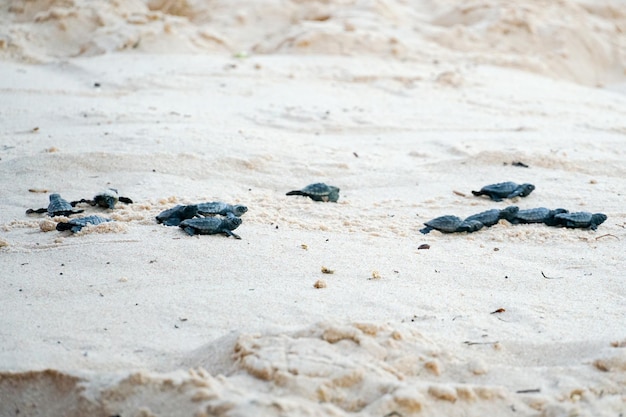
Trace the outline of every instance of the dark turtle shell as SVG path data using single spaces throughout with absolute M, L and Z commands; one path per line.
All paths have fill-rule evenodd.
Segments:
M 514 224 L 544 223 L 549 226 L 555 226 L 559 224 L 559 221 L 555 219 L 555 216 L 562 213 L 567 213 L 567 210 L 559 208 L 553 210 L 543 207 L 538 208 L 519 210 L 511 221 Z
M 72 219 L 67 222 L 61 222 L 56 225 L 56 230 L 60 231 L 71 230 L 72 233 L 75 233 L 79 231 L 84 227 L 88 225 L 97 225 L 103 223 L 113 221 L 110 219 L 105 218 L 95 215 L 83 217 L 82 218 Z
M 472 233 L 477 231 L 483 228 L 484 224 L 481 222 L 477 220 L 464 220 L 457 228 L 454 232 L 463 232 Z
M 223 234 L 239 239 L 241 237 L 231 231 L 235 229 L 242 223 L 241 217 L 229 216 L 224 218 L 216 217 L 195 218 L 183 220 L 178 226 L 190 235 L 199 234 L 207 235 L 216 234 Z
M 505 219 L 511 221 L 515 216 L 520 209 L 516 206 L 510 206 L 502 210 L 498 209 L 493 209 L 489 210 L 469 216 L 465 220 L 465 222 L 475 220 L 481 222 L 485 227 L 490 227 L 498 223 L 499 219 Z
M 204 203 L 200 203 L 196 205 L 198 214 L 205 216 L 219 215 L 226 216 L 232 215 L 238 217 L 242 216 L 244 214 L 248 211 L 247 207 L 243 205 L 233 205 L 222 202 L 208 202 Z
M 47 208 L 31 209 L 26 210 L 26 214 L 32 214 L 36 213 L 38 214 L 47 213 L 49 217 L 62 216 L 69 216 L 75 214 L 81 213 L 85 210 L 78 210 L 74 209 L 71 203 L 64 199 L 57 193 L 54 193 L 49 195 L 49 204 Z
M 542 223 L 549 218 L 551 211 L 550 209 L 543 207 L 538 208 L 519 210 L 513 219 L 513 223 L 517 224 L 520 223 L 524 224 L 529 223 Z
M 340 189 L 337 187 L 325 184 L 326 183 L 313 183 L 315 184 L 310 184 L 300 190 L 296 190 L 286 193 L 286 195 L 296 195 L 307 196 L 315 201 L 328 202 L 337 202 L 339 198 L 339 193 Z
M 483 212 L 472 215 L 466 218 L 465 221 L 479 221 L 485 226 L 489 227 L 494 225 L 498 222 L 500 218 L 500 214 L 501 210 L 497 209 L 492 209 Z
M 178 205 L 162 212 L 156 216 L 157 223 L 162 223 L 168 226 L 178 226 L 183 220 L 195 218 L 198 214 L 198 209 L 197 205 Z
M 464 222 L 459 217 L 452 215 L 444 215 L 425 222 L 424 225 L 427 226 L 419 231 L 423 234 L 427 234 L 432 230 L 437 230 L 443 233 L 452 233 L 456 232 L 459 227 Z
M 568 228 L 589 228 L 594 230 L 608 218 L 604 213 L 597 213 L 593 214 L 589 212 L 575 212 L 573 213 L 562 213 L 555 215 L 555 219 L 559 224 Z
M 505 198 L 513 198 L 518 196 L 523 197 L 528 196 L 535 188 L 533 184 L 526 183 L 519 185 L 514 182 L 503 182 L 501 183 L 493 184 L 482 187 L 480 191 L 471 191 L 476 196 L 485 195 L 495 201 L 500 201 Z

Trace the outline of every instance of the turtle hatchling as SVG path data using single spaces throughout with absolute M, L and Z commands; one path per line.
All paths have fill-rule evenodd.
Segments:
M 243 205 L 233 205 L 222 202 L 208 202 L 206 203 L 201 203 L 197 204 L 197 210 L 198 214 L 205 216 L 211 216 L 215 215 L 230 216 L 240 217 L 248 211 L 247 207 Z
M 103 223 L 113 221 L 110 219 L 104 218 L 96 215 L 93 215 L 80 218 L 72 219 L 68 222 L 61 222 L 56 225 L 56 230 L 60 231 L 64 231 L 69 230 L 73 233 L 80 231 L 84 227 L 88 225 L 97 225 Z
M 608 217 L 602 213 L 597 213 L 593 214 L 589 212 L 575 212 L 573 213 L 561 213 L 556 215 L 555 218 L 559 223 L 559 224 L 568 228 L 588 228 L 594 230 L 596 230 L 599 225 L 606 221 Z
M 427 234 L 432 230 L 437 230 L 444 233 L 452 233 L 456 232 L 459 227 L 463 222 L 463 220 L 456 216 L 452 215 L 444 215 L 428 221 L 423 224 L 427 226 L 419 231 L 423 234 Z
M 32 209 L 28 209 L 25 214 L 30 214 L 37 213 L 39 214 L 47 212 L 48 216 L 52 217 L 59 216 L 69 216 L 75 214 L 81 213 L 85 210 L 78 210 L 74 209 L 70 203 L 66 200 L 62 198 L 59 194 L 55 193 L 49 195 L 49 204 L 47 208 L 41 208 L 36 210 Z
M 476 196 L 486 195 L 494 201 L 502 201 L 502 199 L 506 198 L 510 199 L 516 197 L 526 197 L 535 189 L 534 185 L 527 183 L 519 185 L 513 182 L 505 182 L 501 183 L 493 184 L 485 186 L 479 191 L 472 191 L 472 194 Z
M 498 209 L 493 209 L 472 215 L 466 218 L 464 222 L 473 221 L 478 221 L 482 223 L 485 227 L 490 227 L 498 223 L 500 219 L 505 219 L 510 222 L 515 216 L 518 213 L 519 209 L 517 206 L 509 206 L 502 210 Z
M 191 219 L 198 216 L 198 205 L 178 205 L 162 212 L 156 216 L 157 223 L 162 223 L 168 226 L 178 226 L 182 221 L 186 220 Z
M 121 196 L 119 196 L 117 189 L 109 188 L 94 196 L 93 200 L 83 199 L 69 203 L 74 207 L 80 203 L 86 203 L 92 206 L 98 206 L 104 208 L 113 209 L 118 201 L 127 204 L 132 204 L 133 202 L 130 198 Z
M 452 215 L 445 215 L 435 218 L 423 224 L 427 226 L 419 231 L 423 234 L 427 234 L 432 230 L 437 230 L 443 233 L 453 233 L 466 232 L 471 233 L 479 230 L 484 226 L 479 220 L 463 220 L 456 216 Z
M 569 212 L 565 209 L 559 208 L 553 210 L 543 207 L 529 209 L 519 210 L 511 220 L 511 223 L 516 224 L 543 223 L 549 226 L 555 226 L 559 225 L 559 221 L 555 219 L 556 215 Z
M 232 232 L 235 229 L 242 223 L 241 217 L 230 216 L 226 217 L 211 217 L 187 219 L 182 221 L 178 226 L 191 236 L 198 234 L 206 235 L 215 234 L 223 234 L 234 237 L 236 239 L 241 239 L 240 236 Z
M 324 183 L 315 183 L 306 186 L 300 190 L 296 190 L 285 193 L 289 196 L 292 195 L 297 195 L 309 197 L 315 201 L 328 202 L 337 202 L 339 198 L 339 193 L 340 189 L 337 187 L 328 185 Z

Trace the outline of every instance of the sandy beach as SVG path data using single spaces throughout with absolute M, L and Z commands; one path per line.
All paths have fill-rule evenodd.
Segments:
M 176 0 L 112 2 L 39 0 L 0 3 L 0 416 L 400 416 L 622 417 L 626 409 L 626 1 L 593 1 L 270 0 L 245 2 Z M 442 215 L 468 216 L 513 205 L 523 209 L 542 207 L 607 214 L 597 230 L 501 222 L 473 233 L 419 233 L 427 221 Z M 155 216 L 174 206 L 216 201 L 248 206 L 234 238 L 218 234 L 189 236 L 179 228 L 156 223 Z M 134 201 L 107 209 L 78 204 L 83 213 L 67 217 L 25 213 L 47 205 L 52 192 L 70 201 L 89 199 L 110 187 Z M 503 181 L 535 184 L 532 194 L 497 202 L 470 192 Z M 338 202 L 321 202 L 285 193 L 319 181 L 341 188 Z M 114 220 L 73 233 L 54 230 L 57 223 L 94 214 Z

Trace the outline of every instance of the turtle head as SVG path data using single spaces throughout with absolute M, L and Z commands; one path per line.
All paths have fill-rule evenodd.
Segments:
M 184 206 L 181 210 L 181 219 L 190 219 L 194 217 L 198 214 L 198 206 L 194 204 L 195 205 L 190 205 Z
M 115 189 L 110 188 L 100 193 L 94 197 L 94 202 L 101 207 L 106 208 L 113 209 L 118 201 L 119 197 Z
M 328 201 L 335 202 L 337 202 L 339 198 L 339 193 L 340 189 L 337 187 L 333 186 L 329 186 L 330 191 L 328 195 Z
M 476 220 L 470 220 L 468 221 L 463 221 L 458 227 L 455 231 L 458 232 L 466 232 L 471 233 L 480 230 L 484 225 L 480 221 Z
M 601 213 L 596 213 L 592 215 L 592 218 L 591 223 L 596 226 L 601 224 L 606 221 L 608 217 L 605 214 Z
M 504 209 L 501 210 L 499 214 L 499 218 L 502 219 L 510 220 L 514 218 L 517 214 L 519 211 L 519 207 L 515 206 L 509 206 Z
M 247 206 L 241 205 L 234 205 L 233 208 L 233 214 L 238 217 L 239 217 L 247 212 L 248 210 Z
M 535 186 L 533 184 L 527 183 L 525 183 L 520 186 L 523 190 L 521 194 L 520 192 L 520 196 L 523 197 L 527 196 L 535 190 Z
M 60 194 L 56 193 L 54 193 L 49 195 L 49 201 L 51 202 L 57 200 L 59 200 L 61 198 Z
M 232 230 L 236 229 L 238 226 L 242 224 L 242 219 L 238 217 L 233 216 L 229 216 L 223 219 L 223 223 L 226 227 L 227 229 Z

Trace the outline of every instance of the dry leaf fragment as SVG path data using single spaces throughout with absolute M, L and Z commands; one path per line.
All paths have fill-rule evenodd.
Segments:
M 611 342 L 611 346 L 615 348 L 622 348 L 626 347 L 626 339 L 619 341 L 615 341 Z
M 314 283 L 313 287 L 319 289 L 323 288 L 326 288 L 327 286 L 326 282 L 323 280 L 318 280 Z

